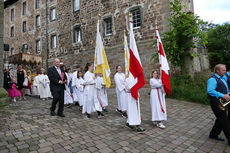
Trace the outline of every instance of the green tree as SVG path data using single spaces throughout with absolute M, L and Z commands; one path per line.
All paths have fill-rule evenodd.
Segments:
M 164 33 L 163 36 L 164 47 L 166 51 L 167 56 L 173 65 L 183 67 L 183 66 L 185 62 L 185 56 L 189 56 L 192 57 L 199 56 L 193 52 L 192 51 L 193 48 L 196 48 L 197 44 L 202 45 L 206 44 L 207 42 L 207 36 L 205 32 L 202 32 L 205 27 L 205 22 L 200 19 L 191 12 L 187 12 L 182 10 L 187 6 L 182 6 L 181 1 L 179 0 L 175 0 L 172 2 L 170 2 L 170 11 L 169 9 L 170 16 L 168 20 L 169 22 L 169 31 Z
M 209 31 L 208 32 L 208 44 L 207 44 L 209 59 L 211 68 L 212 68 L 217 64 L 219 63 L 226 64 L 228 69 L 230 69 L 230 30 L 230 23 L 228 22 L 229 23 L 225 23 L 222 25 L 218 25 L 211 27 Z

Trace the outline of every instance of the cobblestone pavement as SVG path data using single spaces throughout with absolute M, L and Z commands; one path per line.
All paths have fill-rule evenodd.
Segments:
M 77 105 L 70 108 L 65 108 L 64 112 L 67 117 L 61 118 L 56 116 L 52 117 L 49 114 L 49 108 L 52 100 L 42 101 L 37 98 L 28 97 L 26 101 L 22 101 L 12 104 L 7 108 L 0 111 L 0 153 L 8 152 L 13 153 L 19 152 L 24 153 L 28 152 L 35 153 L 53 152 L 60 153 L 77 152 L 81 153 L 98 152 L 116 152 L 120 153 L 127 152 L 157 152 L 161 153 L 174 152 L 195 152 L 199 153 L 208 152 L 217 153 L 226 152 L 230 152 L 230 147 L 227 146 L 227 141 L 221 142 L 209 139 L 208 135 L 213 124 L 215 118 L 209 106 L 170 99 L 167 99 L 167 109 L 168 119 L 165 123 L 166 129 L 160 129 L 154 126 L 151 121 L 151 114 L 149 100 L 148 89 L 141 89 L 141 99 L 142 125 L 147 131 L 143 134 L 136 133 L 130 129 L 125 127 L 126 119 L 122 118 L 115 110 L 116 106 L 116 97 L 114 89 L 108 89 L 109 99 L 109 103 L 108 112 L 105 118 L 99 119 L 95 113 L 91 119 L 87 119 L 79 112 Z M 222 132 L 221 137 L 226 139 Z

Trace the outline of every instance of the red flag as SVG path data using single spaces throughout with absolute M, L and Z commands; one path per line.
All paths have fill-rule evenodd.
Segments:
M 145 85 L 145 81 L 144 77 L 143 70 L 140 59 L 134 36 L 133 29 L 133 23 L 134 22 L 130 21 L 130 71 L 128 80 L 129 82 L 129 86 L 131 89 L 131 94 L 134 99 L 138 100 L 138 90 L 141 88 Z
M 169 71 L 169 67 L 165 52 L 164 51 L 163 47 L 157 27 L 156 28 L 156 36 L 158 49 L 159 59 L 160 66 L 161 76 L 162 84 L 164 85 L 164 89 L 167 94 L 170 95 L 171 91 L 171 87 L 168 71 Z

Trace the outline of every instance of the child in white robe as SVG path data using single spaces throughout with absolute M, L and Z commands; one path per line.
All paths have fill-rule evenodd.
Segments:
M 69 84 L 72 78 L 70 74 L 69 76 L 68 73 L 65 73 L 67 78 L 67 83 L 65 84 L 65 88 L 66 88 L 64 92 L 64 105 L 68 105 L 69 108 L 70 106 L 73 102 L 73 97 L 71 91 L 69 87 Z M 67 71 L 70 71 L 70 69 L 67 69 Z
M 79 72 L 81 68 L 78 64 L 76 67 L 76 71 L 73 73 L 72 78 L 72 85 L 73 95 L 73 99 L 75 103 L 75 105 L 79 105 L 79 102 L 77 101 L 79 101 L 77 93 L 77 89 L 76 82 L 78 70 Z
M 103 117 L 104 115 L 100 112 L 102 112 L 102 108 L 99 103 L 94 100 L 95 98 L 96 93 L 95 90 L 96 90 L 95 85 L 95 76 L 93 72 L 93 64 L 87 63 L 85 70 L 86 72 L 84 76 L 85 85 L 84 94 L 84 100 L 82 112 L 83 114 L 86 113 L 87 118 L 91 118 L 91 113 L 97 111 L 98 113 L 98 117 Z
M 34 77 L 34 79 L 32 87 L 32 95 L 35 96 L 39 96 L 40 94 L 38 89 L 39 85 L 39 81 L 40 71 L 37 76 Z
M 103 111 L 106 112 L 107 112 L 106 106 L 108 106 L 108 100 L 107 95 L 106 86 L 103 79 L 103 74 L 101 73 L 99 73 L 95 81 L 96 83 L 96 93 L 97 97 L 96 95 L 96 100 L 98 100 L 102 106 Z
M 42 68 L 40 69 L 41 73 L 38 77 L 38 83 L 39 81 L 38 87 L 38 91 L 40 98 L 40 99 L 44 100 L 49 98 L 52 97 L 50 89 L 50 81 L 48 77 L 45 73 L 45 69 Z
M 152 115 L 152 120 L 155 125 L 160 128 L 165 128 L 165 126 L 162 121 L 167 120 L 166 107 L 165 98 L 165 94 L 162 82 L 161 83 L 161 79 L 158 79 L 158 73 L 157 71 L 153 71 L 152 74 L 152 78 L 150 80 L 151 91 L 150 96 L 150 100 Z
M 117 72 L 114 77 L 115 82 L 116 86 L 116 92 L 117 96 L 118 106 L 116 110 L 118 112 L 123 113 L 121 114 L 125 117 L 127 117 L 127 113 L 126 113 L 128 105 L 127 107 L 127 95 L 125 89 L 126 83 L 125 79 L 125 75 L 126 74 L 122 73 L 122 68 L 119 64 L 116 68 L 116 72 Z
M 82 71 L 78 71 L 77 74 L 77 79 L 75 80 L 76 82 L 77 91 L 76 91 L 78 96 L 78 100 L 80 108 L 81 111 L 82 109 L 82 108 L 84 101 L 84 89 L 85 85 L 84 87 L 85 82 L 83 78 L 82 79 L 83 75 Z
M 141 119 L 140 106 L 139 97 L 138 100 L 134 99 L 131 94 L 131 90 L 129 86 L 129 82 L 127 78 L 126 80 L 126 84 L 125 88 L 127 96 L 127 101 L 128 105 L 127 110 L 127 121 L 126 126 L 127 126 L 132 129 L 136 132 L 141 133 L 145 131 L 145 129 L 140 126 L 141 124 Z M 139 96 L 139 93 L 138 94 Z

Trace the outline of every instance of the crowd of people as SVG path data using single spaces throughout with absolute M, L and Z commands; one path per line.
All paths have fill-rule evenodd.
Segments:
M 46 73 L 45 69 L 41 68 L 38 72 L 30 74 L 30 71 L 23 70 L 21 65 L 18 65 L 16 76 L 11 76 L 8 71 L 5 70 L 5 88 L 8 92 L 10 97 L 12 98 L 12 102 L 16 102 L 16 100 L 26 100 L 25 94 L 39 97 L 42 101 L 52 97 L 52 104 L 50 108 L 50 112 L 51 116 L 56 115 L 55 109 L 57 104 L 59 104 L 57 114 L 59 117 L 65 117 L 64 112 L 64 106 L 69 107 L 74 105 L 78 105 L 79 109 L 86 118 L 91 118 L 92 113 L 97 112 L 98 118 L 102 118 L 108 110 L 108 104 L 107 89 L 103 79 L 103 74 L 94 74 L 94 67 L 92 63 L 87 63 L 84 70 L 78 65 L 72 74 L 71 69 L 62 64 L 59 59 L 54 59 L 54 66 L 49 68 L 47 74 Z M 116 85 L 115 89 L 117 97 L 117 107 L 116 111 L 121 114 L 124 118 L 127 118 L 127 126 L 133 129 L 137 132 L 142 132 L 146 130 L 140 127 L 141 121 L 139 101 L 138 105 L 134 105 L 130 105 L 129 101 L 132 101 L 130 89 L 127 88 L 126 77 L 122 70 L 122 68 L 119 64 L 116 68 L 116 72 L 114 76 L 115 84 Z M 153 70 L 150 82 L 151 89 L 150 96 L 150 101 L 152 113 L 152 120 L 155 125 L 160 128 L 165 128 L 165 127 L 162 121 L 167 120 L 164 88 L 161 81 L 158 77 L 158 72 Z M 138 106 L 138 109 L 135 108 Z

